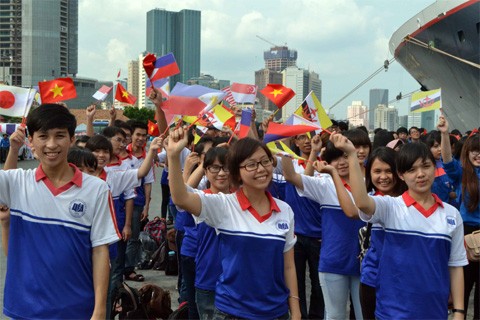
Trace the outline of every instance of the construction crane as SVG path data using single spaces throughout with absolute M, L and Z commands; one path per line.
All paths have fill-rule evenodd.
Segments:
M 273 46 L 274 47 L 280 47 L 280 46 L 275 44 L 264 38 L 258 35 L 256 35 L 256 37 Z

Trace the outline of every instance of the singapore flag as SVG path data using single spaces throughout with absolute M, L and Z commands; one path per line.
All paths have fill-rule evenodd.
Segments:
M 231 87 L 230 87 L 232 95 L 236 103 L 247 103 L 254 104 L 257 92 L 257 86 L 255 85 L 236 83 L 232 83 Z

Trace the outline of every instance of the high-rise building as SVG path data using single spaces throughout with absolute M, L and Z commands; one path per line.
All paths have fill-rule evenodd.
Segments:
M 194 10 L 182 10 L 178 13 L 156 8 L 147 12 L 147 29 L 146 50 L 159 56 L 172 52 L 174 55 L 181 72 L 171 78 L 171 83 L 172 87 L 176 82 L 186 83 L 189 78 L 200 76 L 200 64 L 201 12 Z
M 409 112 L 408 115 L 408 125 L 407 129 L 408 129 L 413 126 L 420 128 L 421 126 L 421 115 L 422 113 Z
M 21 86 L 32 86 L 45 79 L 50 79 L 65 76 L 75 76 L 78 71 L 78 0 L 39 1 L 35 0 L 1 0 L 0 5 L 0 50 L 2 67 L 8 67 L 10 84 Z
M 267 69 L 262 69 L 255 72 L 255 83 L 260 91 L 262 89 L 268 84 L 282 84 L 282 73 L 274 71 Z M 257 94 L 257 96 L 259 103 L 263 109 L 274 111 L 278 108 L 273 103 L 262 94 Z
M 143 66 L 139 66 L 139 60 L 133 60 L 128 62 L 128 76 L 127 83 L 128 91 L 137 98 L 137 100 L 134 106 L 138 107 L 138 101 L 140 88 L 139 83 L 139 69 L 140 67 L 143 71 Z
M 194 77 L 188 80 L 186 84 L 191 85 L 200 85 L 206 87 L 212 88 L 213 89 L 220 90 L 223 88 L 230 86 L 230 81 L 228 80 L 220 80 L 216 79 L 211 75 L 206 74 L 202 74 L 198 77 Z
M 363 126 L 368 127 L 368 123 L 367 106 L 363 104 L 363 101 L 352 101 L 351 105 L 347 107 L 347 118 L 350 124 L 354 127 Z
M 401 115 L 403 116 L 399 116 L 399 122 L 398 126 L 401 127 L 409 128 L 408 127 L 408 115 Z
M 433 110 L 421 113 L 421 127 L 427 129 L 425 130 L 430 131 L 436 129 L 437 120 L 440 115 L 440 110 L 436 109 L 438 110 Z
M 369 129 L 372 130 L 376 128 L 375 126 L 376 120 L 375 115 L 375 111 L 378 106 L 381 105 L 387 106 L 388 104 L 388 89 L 372 89 L 370 90 L 369 101 L 369 113 L 368 111 L 369 117 L 368 116 L 369 124 Z
M 398 127 L 398 110 L 393 106 L 387 106 L 379 104 L 375 111 L 375 121 L 374 128 L 380 128 L 385 129 L 389 131 L 395 131 Z
M 288 46 L 275 46 L 271 47 L 269 51 L 264 51 L 265 68 L 273 71 L 280 72 L 286 68 L 292 66 L 296 66 L 297 54 L 297 50 L 289 49 Z
M 293 113 L 300 106 L 307 95 L 313 90 L 320 102 L 321 100 L 321 81 L 317 73 L 308 71 L 308 70 L 299 68 L 295 66 L 286 67 L 282 72 L 283 80 L 283 85 L 292 89 L 295 93 L 294 97 L 282 107 L 282 116 L 284 120 Z

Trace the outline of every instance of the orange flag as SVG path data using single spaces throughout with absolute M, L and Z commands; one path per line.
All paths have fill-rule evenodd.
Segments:
M 291 89 L 280 84 L 268 84 L 265 88 L 260 91 L 263 95 L 273 102 L 279 109 L 283 107 L 287 102 L 295 96 L 295 92 Z
M 151 136 L 155 136 L 155 137 L 160 135 L 159 129 L 157 124 L 149 120 L 148 121 L 148 134 Z
M 40 95 L 42 103 L 54 103 L 67 100 L 72 99 L 77 97 L 76 89 L 71 78 L 67 77 L 68 78 L 58 78 L 53 80 L 40 82 L 38 83 Z
M 137 98 L 130 93 L 119 83 L 117 83 L 115 98 L 117 101 L 133 105 L 136 102 Z

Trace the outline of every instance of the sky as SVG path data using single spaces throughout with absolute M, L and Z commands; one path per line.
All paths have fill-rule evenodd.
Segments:
M 243 83 L 254 84 L 254 72 L 264 67 L 263 52 L 270 49 L 270 44 L 259 39 L 258 35 L 277 45 L 286 45 L 298 51 L 297 66 L 317 72 L 322 82 L 322 103 L 326 111 L 351 90 L 393 57 L 388 44 L 392 35 L 401 25 L 431 4 L 434 0 L 213 0 L 179 0 L 175 1 L 147 0 L 79 0 L 79 76 L 103 80 L 115 80 L 119 68 L 122 68 L 122 77 L 126 77 L 128 61 L 138 59 L 138 55 L 146 49 L 146 12 L 155 8 L 177 11 L 188 9 L 201 10 L 201 72 L 222 79 Z M 405 94 L 419 89 L 419 85 L 398 62 L 393 62 L 385 73 L 383 71 L 332 109 L 336 119 L 346 119 L 346 107 L 354 100 L 361 100 L 368 106 L 370 88 L 389 89 L 389 100 L 393 100 L 401 92 Z M 398 107 L 400 116 L 408 112 L 408 98 L 391 104 Z

